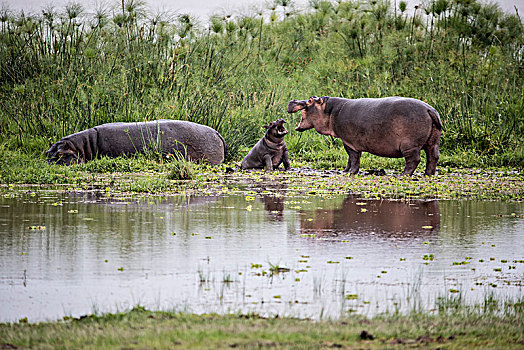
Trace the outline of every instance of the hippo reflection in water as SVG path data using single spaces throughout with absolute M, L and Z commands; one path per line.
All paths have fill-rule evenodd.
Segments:
M 268 184 L 265 188 L 266 191 L 271 190 L 270 193 L 262 194 L 262 198 L 257 196 L 257 200 L 264 202 L 264 209 L 270 221 L 282 221 L 284 212 L 285 206 L 284 202 L 286 201 L 285 192 L 287 188 L 287 183 L 278 183 Z
M 421 200 L 408 202 L 402 201 L 374 200 L 362 200 L 349 197 L 344 200 L 340 209 L 318 209 L 313 212 L 301 212 L 300 225 L 302 234 L 315 234 L 321 237 L 356 234 L 364 236 L 372 232 L 377 234 L 399 238 L 406 237 L 410 238 L 416 235 L 432 234 L 438 232 L 440 227 L 440 217 L 438 200 L 426 201 Z

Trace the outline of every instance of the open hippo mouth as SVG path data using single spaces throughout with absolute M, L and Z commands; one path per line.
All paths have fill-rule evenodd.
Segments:
M 286 123 L 287 122 L 283 119 L 279 119 L 272 124 L 276 126 L 275 130 L 276 132 L 276 136 L 280 137 L 284 137 L 288 132 L 286 128 L 284 127 L 284 123 Z M 270 124 L 271 126 L 271 123 Z
M 295 128 L 295 130 L 300 132 L 310 129 L 304 127 L 302 122 L 305 118 L 306 114 L 307 101 L 303 100 L 293 100 L 288 103 L 287 112 L 290 113 L 297 113 L 300 109 L 302 113 L 300 121 L 299 122 Z
M 312 127 L 307 127 L 304 121 L 307 120 L 306 111 L 307 110 L 303 109 L 301 110 L 302 114 L 301 117 L 296 127 L 295 126 L 295 131 L 299 131 L 300 132 L 305 131 L 310 129 Z
M 284 136 L 288 133 L 287 129 L 282 125 L 279 125 L 277 128 L 277 132 L 279 136 L 283 137 Z

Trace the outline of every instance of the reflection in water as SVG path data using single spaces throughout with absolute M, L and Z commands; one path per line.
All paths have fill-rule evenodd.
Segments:
M 258 202 L 262 202 L 267 215 L 266 216 L 269 221 L 283 221 L 283 214 L 285 206 L 287 184 L 267 177 L 263 175 L 256 180 L 254 179 L 242 179 L 242 182 L 236 183 L 237 186 L 246 190 L 257 194 L 256 198 Z M 264 182 L 262 187 L 260 181 Z
M 272 184 L 272 185 L 266 188 L 266 189 L 270 188 L 271 190 L 270 194 L 262 193 L 261 201 L 264 203 L 264 208 L 270 221 L 283 221 L 283 216 L 285 197 L 284 193 L 287 186 L 286 184 Z
M 268 194 L 262 196 L 262 200 L 264 204 L 264 209 L 268 215 L 268 219 L 274 221 L 283 221 L 283 216 L 285 197 L 278 195 L 266 195 Z
M 0 322 L 28 317 L 30 321 L 61 318 L 66 315 L 78 316 L 97 310 L 102 312 L 120 310 L 139 304 L 152 309 L 178 309 L 193 312 L 255 312 L 265 315 L 288 315 L 300 317 L 338 316 L 350 309 L 368 315 L 389 309 L 399 301 L 407 309 L 406 294 L 412 296 L 415 285 L 422 302 L 431 301 L 451 288 L 466 292 L 463 298 L 482 299 L 486 290 L 505 296 L 521 295 L 524 242 L 524 203 L 436 201 L 380 201 L 341 197 L 305 196 L 285 197 L 286 186 L 276 183 L 263 188 L 247 183 L 250 195 L 229 192 L 223 196 L 171 197 L 115 200 L 102 193 L 67 193 L 41 192 L 0 196 Z M 273 266 L 288 268 L 275 275 L 270 272 Z
M 440 227 L 440 216 L 438 200 L 426 201 L 411 201 L 367 200 L 357 199 L 350 196 L 343 201 L 341 208 L 333 209 L 317 209 L 312 212 L 302 211 L 300 218 L 301 234 L 313 234 L 324 237 L 353 234 L 360 234 L 365 235 L 372 233 L 399 238 L 404 237 L 412 237 L 417 234 L 438 232 Z

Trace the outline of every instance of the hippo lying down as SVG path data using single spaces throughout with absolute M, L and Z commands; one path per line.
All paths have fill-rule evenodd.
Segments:
M 416 99 L 399 97 L 348 99 L 324 96 L 320 97 L 313 96 L 307 100 L 293 100 L 289 102 L 287 110 L 289 114 L 302 110 L 301 121 L 295 130 L 303 131 L 313 128 L 321 134 L 341 138 L 345 149 L 349 156 L 348 162 L 344 171 L 353 174 L 358 173 L 360 166 L 360 159 L 362 152 L 368 152 L 375 155 L 394 158 L 405 157 L 406 163 L 402 175 L 412 175 L 420 161 L 420 150 L 424 150 L 427 156 L 425 175 L 435 175 L 439 153 L 438 146 L 442 131 L 442 127 L 439 115 L 435 109 L 426 103 Z
M 218 164 L 224 161 L 226 150 L 225 141 L 217 131 L 207 126 L 187 121 L 167 120 L 159 120 L 155 121 L 130 123 L 109 123 L 98 126 L 64 137 L 58 142 L 52 145 L 46 153 L 50 163 L 63 164 L 69 165 L 88 161 L 100 156 L 115 157 L 137 153 L 142 153 L 150 149 L 161 150 L 162 154 L 167 155 L 177 151 L 185 154 L 188 159 L 195 160 L 205 160 L 212 164 Z

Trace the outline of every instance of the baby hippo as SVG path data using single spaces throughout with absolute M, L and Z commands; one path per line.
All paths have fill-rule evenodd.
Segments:
M 283 163 L 286 170 L 290 169 L 290 165 L 287 148 L 284 137 L 288 132 L 283 125 L 286 121 L 283 119 L 279 119 L 271 123 L 264 127 L 268 130 L 265 135 L 250 151 L 244 158 L 241 164 L 243 170 L 255 168 L 265 168 L 266 171 L 271 171 Z

